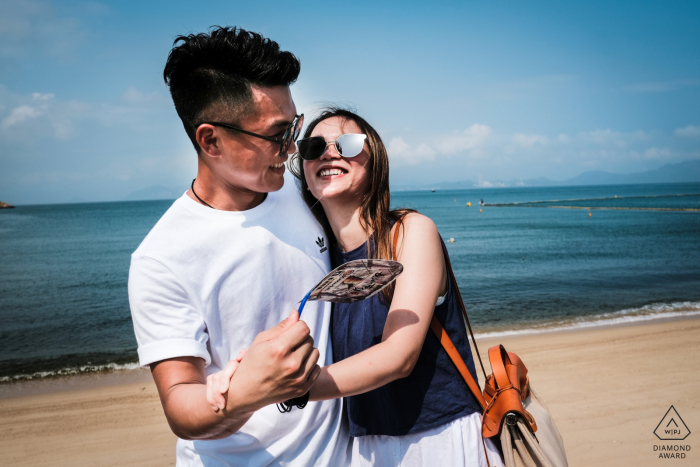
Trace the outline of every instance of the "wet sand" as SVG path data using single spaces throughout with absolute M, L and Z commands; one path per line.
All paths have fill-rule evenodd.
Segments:
M 622 326 L 506 337 L 478 341 L 483 358 L 489 346 L 499 343 L 520 356 L 528 367 L 532 384 L 548 405 L 562 434 L 571 466 L 655 466 L 674 461 L 688 466 L 700 464 L 700 443 L 695 441 L 700 422 L 700 318 Z M 147 370 L 0 385 L 0 449 L 3 465 L 139 466 L 174 465 L 175 436 L 170 431 L 162 411 L 155 387 Z M 671 405 L 675 407 L 692 433 L 681 444 L 692 447 L 683 460 L 659 459 L 653 445 L 675 443 L 658 441 L 653 432 Z

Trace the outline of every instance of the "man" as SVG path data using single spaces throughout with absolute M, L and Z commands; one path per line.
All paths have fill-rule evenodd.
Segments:
M 150 366 L 169 425 L 178 437 L 177 456 L 178 466 L 261 465 L 343 465 L 346 461 L 347 436 L 341 429 L 341 401 L 311 402 L 304 408 L 281 414 L 274 404 L 306 394 L 323 366 L 332 362 L 328 331 L 330 315 L 329 305 L 316 301 L 307 305 L 302 322 L 292 307 L 330 270 L 329 260 L 316 243 L 324 235 L 292 183 L 284 187 L 284 164 L 304 121 L 298 115 L 288 87 L 297 78 L 301 65 L 291 53 L 280 51 L 277 43 L 238 28 L 214 28 L 210 33 L 177 37 L 163 72 L 178 114 L 198 154 L 198 172 L 190 190 L 171 206 L 133 254 L 129 278 L 129 295 L 141 366 Z M 224 401 L 216 410 L 206 401 L 207 375 L 222 372 L 232 379 Z M 249 346 L 244 358 L 238 352 Z

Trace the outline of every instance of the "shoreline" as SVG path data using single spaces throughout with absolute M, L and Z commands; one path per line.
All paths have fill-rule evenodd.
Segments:
M 25 375 L 30 377 L 23 377 L 6 380 L 0 380 L 0 400 L 4 399 L 102 387 L 119 384 L 142 383 L 151 381 L 150 370 L 138 367 L 138 362 L 133 362 L 125 365 L 133 365 L 137 368 L 127 368 L 109 369 L 107 364 L 104 369 L 66 374 L 51 374 L 43 376 Z M 700 310 L 688 312 L 678 312 L 670 316 L 660 313 L 665 316 L 637 315 L 637 319 L 617 321 L 613 318 L 606 324 L 604 319 L 585 320 L 577 324 L 559 324 L 545 325 L 541 327 L 531 327 L 510 331 L 476 332 L 475 336 L 477 343 L 498 340 L 509 340 L 521 337 L 530 337 L 563 333 L 573 333 L 643 325 L 688 320 L 700 319 Z M 700 306 L 700 302 L 676 302 L 696 306 Z M 623 313 L 628 310 L 622 310 L 605 314 L 612 315 Z M 605 315 L 593 315 L 594 318 Z
M 649 324 L 688 320 L 700 319 L 700 309 L 696 311 L 677 313 L 676 314 L 659 316 L 647 315 L 638 315 L 638 319 L 616 321 L 614 318 L 609 320 L 611 322 L 606 323 L 602 319 L 590 321 L 581 321 L 578 325 L 565 324 L 559 325 L 543 326 L 539 328 L 524 328 L 520 330 L 510 331 L 498 331 L 482 333 L 475 333 L 475 337 L 477 341 L 486 340 L 512 338 L 516 338 L 520 336 L 533 336 L 541 334 L 562 333 L 585 331 L 590 330 L 592 331 L 610 328 L 616 328 Z M 610 314 L 621 313 L 619 312 L 608 313 Z
M 477 339 L 485 367 L 489 369 L 487 353 L 489 346 L 503 344 L 508 351 L 518 353 L 527 367 L 531 383 L 548 406 L 563 437 L 571 467 L 592 465 L 659 466 L 655 445 L 673 443 L 659 440 L 652 434 L 670 406 L 674 406 L 692 433 L 700 427 L 700 394 L 696 389 L 700 381 L 700 316 L 682 319 L 648 321 L 621 325 L 524 335 Z M 7 465 L 61 465 L 90 466 L 174 464 L 176 439 L 167 425 L 155 386 L 147 369 L 106 374 L 73 376 L 46 381 L 28 381 L 6 385 L 24 389 L 12 397 L 0 398 L 0 449 Z M 696 465 L 698 444 L 692 436 L 680 443 L 694 447 L 688 454 L 688 465 Z M 480 384 L 483 379 L 477 364 Z
M 28 397 L 72 391 L 95 389 L 120 385 L 145 383 L 152 382 L 151 374 L 148 369 L 139 368 L 137 369 L 125 369 L 66 375 L 50 376 L 31 379 L 19 379 L 0 383 L 0 400 L 21 397 Z

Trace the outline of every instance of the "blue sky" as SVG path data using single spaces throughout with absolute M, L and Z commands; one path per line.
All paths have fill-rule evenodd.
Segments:
M 151 2 L 0 1 L 0 200 L 16 204 L 119 200 L 130 193 L 154 185 L 185 188 L 196 172 L 196 156 L 184 133 L 162 80 L 162 67 L 176 35 L 203 31 L 213 25 L 235 25 L 267 35 L 302 61 L 300 80 L 291 88 L 298 108 L 310 115 L 324 103 L 352 105 L 379 130 L 390 151 L 393 186 L 477 179 L 481 173 L 484 180 L 544 177 L 562 181 L 589 169 L 629 173 L 700 157 L 700 2 L 381 2 Z

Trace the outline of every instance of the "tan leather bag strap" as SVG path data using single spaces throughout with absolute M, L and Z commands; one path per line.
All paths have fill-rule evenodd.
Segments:
M 485 411 L 487 404 L 478 385 L 472 376 L 458 351 L 435 315 L 434 315 L 430 323 L 430 327 L 445 350 L 480 405 Z
M 480 405 L 485 411 L 487 404 L 479 387 L 469 371 L 464 361 L 437 317 L 433 315 L 430 325 L 430 327 L 445 350 Z M 453 289 L 457 294 L 458 300 L 469 329 L 481 366 L 485 379 L 486 375 L 475 341 L 462 300 L 447 254 L 444 243 L 442 245 L 446 268 Z M 397 247 L 399 235 L 399 229 L 402 223 L 402 217 L 395 223 L 392 247 L 392 257 L 397 261 Z
M 488 378 L 487 377 L 475 338 L 470 323 L 462 297 L 450 263 L 445 244 L 441 242 L 444 257 L 445 257 L 446 268 L 454 291 L 457 295 L 458 301 L 457 301 L 470 333 L 475 350 L 485 379 Z
M 505 365 L 506 361 L 511 364 L 509 356 L 502 345 L 490 347 L 488 353 L 490 362 L 492 367 L 493 373 L 496 383 L 499 388 L 503 388 L 512 384 L 512 380 L 508 374 Z M 519 382 L 517 378 L 512 378 L 515 380 Z

